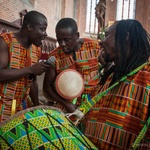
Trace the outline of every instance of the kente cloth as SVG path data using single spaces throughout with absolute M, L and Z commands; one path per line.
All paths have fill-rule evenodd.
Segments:
M 137 73 L 130 77 L 129 77 L 114 88 L 106 95 L 100 99 L 98 103 L 90 110 L 86 129 L 85 134 L 92 142 L 94 144 L 101 150 L 129 150 L 143 127 L 146 123 L 149 114 L 148 109 L 149 111 L 150 89 L 150 65 L 147 65 Z M 137 149 L 144 150 L 150 148 L 150 130 L 148 130 L 144 138 L 139 145 Z M 112 74 L 111 74 L 104 85 L 101 86 L 100 93 L 108 88 L 112 78 Z
M 84 88 L 83 94 L 89 94 L 91 98 L 92 97 L 96 95 L 98 90 L 99 84 L 99 75 L 98 70 L 99 64 L 98 59 L 98 55 L 100 48 L 100 47 L 97 41 L 96 40 L 88 39 L 84 39 L 84 43 L 82 44 L 81 48 L 76 51 L 75 52 L 75 61 L 73 58 L 72 54 L 65 54 L 62 49 L 63 48 L 59 47 L 55 49 L 51 52 L 49 56 L 55 56 L 56 59 L 55 64 L 55 69 L 57 73 L 58 74 L 67 69 L 73 69 L 78 71 L 82 76 L 84 80 L 85 90 Z M 77 100 L 78 104 L 79 105 L 80 105 L 82 97 L 82 96 Z
M 19 112 L 5 121 L 1 123 L 0 124 L 0 140 L 1 150 L 35 150 L 98 150 L 87 137 L 83 136 L 85 135 L 79 131 L 75 125 L 70 122 L 64 114 L 63 112 L 62 112 L 58 109 L 54 107 L 46 106 L 41 105 L 41 106 L 29 108 L 25 110 Z
M 31 103 L 30 97 L 29 96 L 30 88 L 32 81 L 28 76 L 24 77 L 19 79 L 19 80 L 11 82 L 5 83 L 0 83 L 0 122 L 1 122 L 8 118 L 11 114 L 12 108 L 12 104 L 13 100 L 16 100 L 16 112 L 27 108 L 30 107 Z M 8 69 L 22 69 L 26 67 L 30 66 L 36 63 L 38 60 L 40 56 L 40 48 L 37 47 L 33 45 L 31 45 L 29 49 L 26 49 L 20 45 L 20 44 L 14 36 L 12 32 L 10 33 L 5 33 L 0 35 L 5 41 L 8 47 L 9 55 L 9 62 L 7 68 Z

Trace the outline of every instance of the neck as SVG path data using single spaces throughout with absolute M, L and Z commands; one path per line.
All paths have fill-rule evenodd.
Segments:
M 26 33 L 20 30 L 20 31 L 14 33 L 14 35 L 15 37 L 22 46 L 27 49 L 31 46 L 31 44 L 28 40 Z
M 74 52 L 80 49 L 82 45 L 83 44 L 77 43 L 75 47 L 73 48 L 72 52 Z

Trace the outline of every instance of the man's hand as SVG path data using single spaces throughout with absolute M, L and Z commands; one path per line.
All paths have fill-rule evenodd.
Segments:
M 68 113 L 73 113 L 77 108 L 78 107 L 70 102 L 68 102 L 65 104 L 65 108 Z
M 41 75 L 50 68 L 50 65 L 45 63 L 46 62 L 41 62 L 34 64 L 34 65 L 29 67 L 29 68 L 31 72 L 31 74 L 36 75 Z

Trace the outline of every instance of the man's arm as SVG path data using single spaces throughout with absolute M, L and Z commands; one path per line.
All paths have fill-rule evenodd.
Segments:
M 28 67 L 26 67 L 22 69 L 7 69 L 7 68 L 9 61 L 9 54 L 8 47 L 3 38 L 1 36 L 0 38 L 0 83 L 4 83 L 8 82 L 15 81 L 23 77 L 28 76 L 32 74 L 35 75 L 40 75 L 45 72 L 45 71 L 49 69 L 49 65 L 45 64 L 43 63 L 45 62 L 37 63 L 35 65 Z
M 30 74 L 31 73 L 29 69 L 27 68 L 21 70 L 23 71 L 19 71 L 15 69 L 8 70 L 7 68 L 9 60 L 9 56 L 8 47 L 3 38 L 1 36 L 0 38 L 0 82 L 7 82 L 16 80 L 22 77 Z
M 56 101 L 65 107 L 65 109 L 69 112 L 74 112 L 76 108 L 77 107 L 70 102 L 60 96 L 55 89 L 54 86 L 53 86 L 56 79 L 56 73 L 53 67 L 53 66 L 50 65 L 50 68 L 45 74 L 43 86 L 43 91 L 50 97 L 54 100 Z
M 30 90 L 30 96 L 32 101 L 35 106 L 39 105 L 38 92 L 38 87 L 37 78 L 35 77 L 34 76 L 33 80 Z

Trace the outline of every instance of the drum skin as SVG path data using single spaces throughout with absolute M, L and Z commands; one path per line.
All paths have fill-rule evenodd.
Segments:
M 54 107 L 41 105 L 41 106 L 34 107 L 21 111 L 17 113 L 8 120 L 5 121 L 0 124 L 0 138 L 1 150 L 7 150 L 11 148 L 11 149 L 18 150 L 31 150 L 29 149 L 38 150 L 86 150 L 90 149 L 97 150 L 97 148 L 77 129 L 75 125 L 73 125 L 71 121 L 66 118 L 65 114 L 59 109 Z
M 73 99 L 79 97 L 82 93 L 84 89 L 84 81 L 81 75 L 78 71 L 71 69 L 67 69 L 63 71 L 57 76 L 56 81 L 56 89 L 60 96 L 61 96 L 66 99 Z

